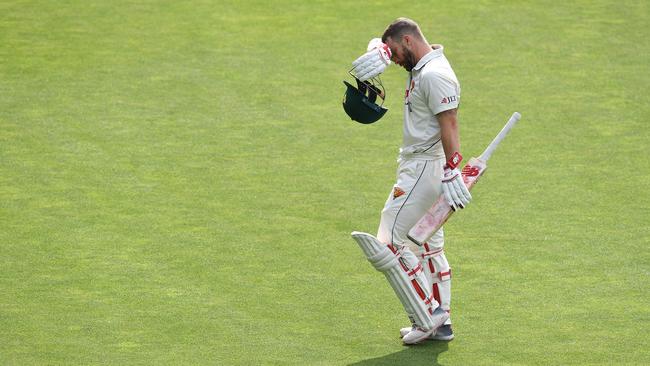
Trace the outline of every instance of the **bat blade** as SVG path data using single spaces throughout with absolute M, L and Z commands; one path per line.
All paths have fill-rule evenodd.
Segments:
M 442 194 L 438 199 L 424 215 L 409 231 L 407 235 L 409 239 L 419 245 L 423 245 L 428 240 L 432 237 L 454 212 L 451 207 L 446 201 Z M 487 168 L 486 163 L 477 158 L 472 157 L 462 170 L 462 177 L 467 188 L 471 190 L 478 180 L 483 174 Z
M 407 237 L 418 245 L 422 245 L 433 236 L 451 215 L 453 211 L 442 195 L 425 214 L 408 232 Z M 463 167 L 462 174 L 465 185 L 466 185 L 470 191 L 487 168 L 487 162 L 493 153 L 501 142 L 520 119 L 522 115 L 518 112 L 514 112 L 505 125 L 480 156 L 479 158 L 471 158 L 469 162 Z

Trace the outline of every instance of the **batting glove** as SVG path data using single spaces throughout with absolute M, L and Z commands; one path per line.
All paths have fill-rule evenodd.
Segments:
M 367 52 L 358 58 L 352 63 L 353 67 L 353 71 L 355 75 L 359 80 L 364 81 L 375 77 L 383 72 L 387 66 L 391 64 L 391 58 L 392 54 L 389 47 L 378 38 L 373 38 L 368 45 Z
M 461 173 L 458 167 L 463 157 L 456 151 L 444 166 L 444 175 L 442 181 L 443 194 L 446 200 L 455 212 L 458 208 L 462 209 L 469 203 L 472 198 L 469 191 L 464 183 Z

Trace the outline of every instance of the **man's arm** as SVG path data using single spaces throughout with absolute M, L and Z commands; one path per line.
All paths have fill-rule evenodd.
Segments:
M 460 152 L 460 142 L 457 109 L 453 108 L 436 114 L 441 130 L 441 139 L 447 162 L 444 167 L 444 176 L 442 180 L 443 189 L 443 193 L 448 203 L 454 211 L 458 208 L 463 208 L 471 201 L 471 196 L 463 181 L 461 173 L 458 167 L 462 159 Z
M 441 140 L 446 158 L 447 162 L 452 156 L 455 152 L 460 152 L 460 141 L 457 114 L 457 109 L 453 108 L 439 113 L 436 115 L 441 129 Z

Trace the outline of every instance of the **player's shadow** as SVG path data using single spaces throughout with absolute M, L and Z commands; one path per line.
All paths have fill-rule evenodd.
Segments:
M 388 366 L 403 365 L 423 365 L 432 366 L 441 365 L 438 361 L 438 356 L 442 353 L 448 351 L 448 342 L 426 342 L 426 343 L 414 346 L 405 346 L 404 350 L 387 355 L 357 362 L 348 365 L 351 366 L 379 366 L 384 365 Z

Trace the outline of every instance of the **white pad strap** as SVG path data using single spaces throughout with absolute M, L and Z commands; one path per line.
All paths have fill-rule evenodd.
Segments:
M 439 306 L 438 302 L 434 299 L 431 287 L 417 258 L 408 248 L 384 244 L 370 234 L 359 232 L 352 232 L 352 236 L 365 254 L 367 259 L 376 269 L 384 274 L 399 299 L 412 322 L 422 329 L 431 329 L 434 325 L 431 315 L 434 309 Z
M 421 257 L 424 259 L 431 257 L 435 257 L 444 254 L 444 249 L 442 248 L 435 249 L 433 250 L 429 250 L 429 245 L 426 243 L 424 243 L 426 251 L 421 254 Z
M 429 245 L 426 243 L 424 243 L 425 252 L 422 253 L 421 256 L 427 263 L 429 265 L 431 274 L 430 279 L 431 283 L 438 283 L 451 280 L 451 269 L 448 264 L 446 257 L 444 257 L 444 248 L 439 248 L 431 250 Z

